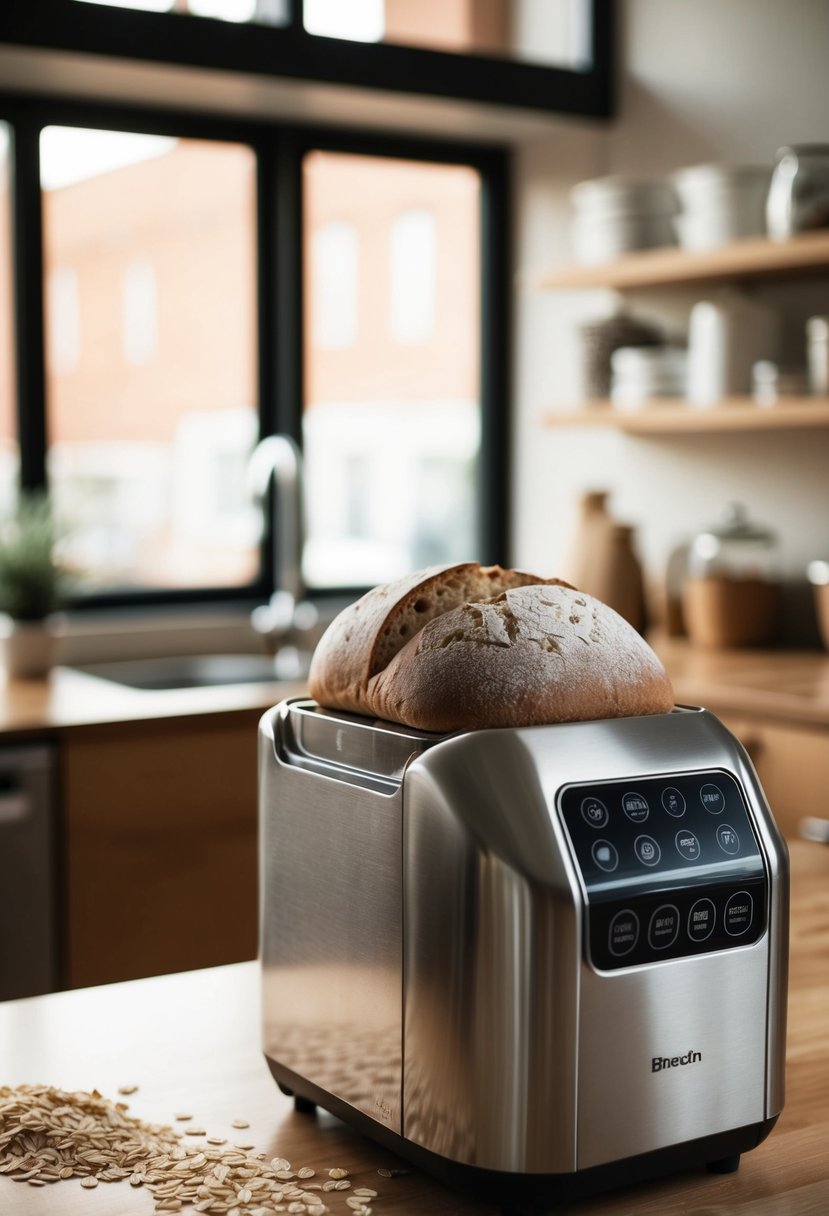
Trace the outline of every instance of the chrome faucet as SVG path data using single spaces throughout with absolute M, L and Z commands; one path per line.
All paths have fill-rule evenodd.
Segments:
M 263 438 L 253 450 L 248 466 L 248 487 L 255 502 L 263 508 L 271 481 L 274 486 L 272 523 L 274 589 L 268 604 L 254 609 L 251 620 L 257 632 L 271 639 L 283 638 L 298 624 L 307 626 L 309 604 L 305 603 L 302 570 L 304 538 L 301 475 L 301 454 L 295 441 L 287 435 L 275 434 Z

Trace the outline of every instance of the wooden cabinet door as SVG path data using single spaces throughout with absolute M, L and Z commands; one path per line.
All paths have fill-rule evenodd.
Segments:
M 774 722 L 760 718 L 722 715 L 722 719 L 743 744 L 754 764 L 775 818 L 783 834 L 790 839 L 798 838 L 800 821 L 806 817 L 829 818 L 829 731 L 813 726 Z
M 64 844 L 63 937 L 64 983 L 72 988 L 252 959 L 257 952 L 257 713 L 245 713 L 111 726 L 69 732 L 64 741 L 61 766 Z

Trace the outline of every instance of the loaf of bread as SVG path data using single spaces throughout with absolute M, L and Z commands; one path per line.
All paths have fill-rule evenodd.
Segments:
M 672 687 L 660 662 L 646 642 L 627 622 L 606 605 L 557 579 L 547 580 L 518 571 L 468 564 L 431 568 L 374 589 L 339 614 L 322 637 L 313 657 L 309 678 L 309 692 L 320 704 L 435 732 L 531 725 L 668 712 L 673 704 Z

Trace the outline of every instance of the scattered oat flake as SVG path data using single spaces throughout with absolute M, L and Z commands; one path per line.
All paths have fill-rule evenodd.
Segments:
M 197 1136 L 201 1137 L 206 1135 L 205 1129 L 201 1127 L 191 1126 L 185 1129 L 185 1134 L 189 1136 Z
M 128 1180 L 130 1187 L 144 1187 L 152 1196 L 156 1213 L 201 1212 L 224 1216 L 273 1216 L 282 1212 L 310 1216 L 370 1216 L 369 1201 L 376 1193 L 364 1186 L 340 1209 L 328 1209 L 321 1191 L 350 1190 L 349 1172 L 341 1167 L 322 1172 L 326 1181 L 309 1182 L 318 1172 L 308 1165 L 292 1171 L 286 1158 L 274 1157 L 268 1162 L 264 1154 L 228 1146 L 224 1138 L 210 1137 L 211 1146 L 187 1143 L 182 1136 L 205 1135 L 201 1129 L 149 1124 L 127 1114 L 127 1104 L 107 1100 L 97 1092 L 69 1092 L 46 1086 L 0 1087 L 0 1172 L 15 1181 L 40 1188 L 75 1177 L 85 1189 Z
M 234 1119 L 231 1124 L 232 1127 L 236 1129 L 244 1129 L 249 1128 L 250 1125 L 249 1122 L 242 1119 Z
M 138 1091 L 138 1086 L 134 1084 L 123 1085 L 118 1088 L 118 1094 L 126 1096 L 133 1094 Z
M 185 1112 L 180 1112 L 175 1114 L 174 1118 L 178 1121 L 187 1121 L 192 1120 L 193 1116 L 191 1113 Z
M 208 1137 L 206 1142 L 210 1145 L 215 1146 L 223 1145 L 227 1143 L 226 1138 L 218 1137 Z

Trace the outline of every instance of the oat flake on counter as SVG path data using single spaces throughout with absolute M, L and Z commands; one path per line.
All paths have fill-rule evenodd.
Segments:
M 376 1193 L 362 1187 L 357 1207 L 353 1197 L 348 1207 L 328 1208 L 316 1183 L 305 1189 L 301 1181 L 315 1176 L 310 1165 L 293 1170 L 284 1158 L 274 1158 L 269 1164 L 253 1154 L 214 1146 L 209 1139 L 203 1146 L 182 1144 L 182 1132 L 167 1125 L 147 1123 L 127 1113 L 127 1104 L 106 1099 L 97 1090 L 70 1092 L 47 1086 L 25 1085 L 14 1088 L 0 1086 L 0 1172 L 15 1182 L 40 1187 L 76 1178 L 84 1188 L 128 1179 L 132 1189 L 148 1189 L 155 1201 L 155 1212 L 178 1212 L 189 1207 L 196 1212 L 246 1216 L 267 1216 L 281 1212 L 321 1216 L 333 1211 L 355 1216 L 372 1216 L 367 1201 L 376 1202 Z M 345 1170 L 339 1166 L 327 1171 L 337 1187 L 348 1187 Z

